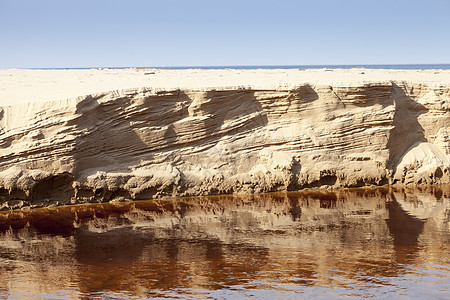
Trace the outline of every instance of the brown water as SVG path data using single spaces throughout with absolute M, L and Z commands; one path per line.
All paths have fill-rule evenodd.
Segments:
M 304 192 L 251 196 L 227 196 L 114 204 L 102 204 L 0 213 L 0 298 L 21 299 L 97 299 L 188 298 L 231 298 L 252 297 L 257 298 L 324 299 L 360 297 L 381 298 L 450 299 L 450 186 L 426 190 L 380 189 L 328 192 Z

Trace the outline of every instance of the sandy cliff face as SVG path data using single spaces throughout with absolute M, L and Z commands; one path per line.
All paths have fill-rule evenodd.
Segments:
M 120 90 L 58 101 L 34 102 L 0 107 L 0 200 L 6 209 L 30 204 L 37 205 L 54 202 L 68 203 L 228 193 L 256 193 L 324 186 L 347 187 L 400 183 L 409 184 L 437 184 L 450 183 L 450 85 L 409 83 L 398 81 L 324 85 L 304 84 L 293 87 L 270 89 L 240 88 L 202 89 L 156 89 L 148 88 Z

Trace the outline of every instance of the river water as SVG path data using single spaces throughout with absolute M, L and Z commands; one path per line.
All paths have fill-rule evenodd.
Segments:
M 0 212 L 0 298 L 15 299 L 84 299 L 207 298 L 226 299 L 245 298 L 334 299 L 349 298 L 450 299 L 450 187 L 436 187 L 425 189 L 386 188 L 283 193 L 252 196 L 224 196 L 85 205 L 10 212 Z

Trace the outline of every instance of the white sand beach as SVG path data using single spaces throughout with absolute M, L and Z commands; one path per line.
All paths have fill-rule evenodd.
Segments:
M 72 69 L 62 70 L 0 69 L 0 105 L 11 105 L 25 102 L 58 100 L 96 93 L 123 89 L 147 87 L 165 89 L 198 89 L 248 87 L 256 89 L 272 89 L 287 88 L 308 83 L 312 85 L 357 84 L 368 82 L 386 82 L 390 81 L 418 83 L 438 85 L 443 84 L 450 84 L 450 70 L 393 70 L 371 69 L 264 69 L 247 70 L 225 69 L 188 69 L 182 70 L 172 69 L 133 69 Z

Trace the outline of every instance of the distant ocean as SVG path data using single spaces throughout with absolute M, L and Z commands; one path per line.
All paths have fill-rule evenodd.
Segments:
M 116 69 L 139 68 L 175 69 L 244 69 L 325 69 L 347 69 L 356 68 L 379 69 L 415 70 L 438 69 L 444 69 L 446 70 L 450 69 L 450 64 L 389 64 L 367 65 L 361 64 L 359 65 L 267 65 L 245 66 L 147 66 L 113 67 L 97 67 L 75 68 L 32 68 L 35 69 L 83 69 L 102 68 L 109 69 L 107 68 Z
M 438 69 L 450 69 L 450 64 L 401 64 L 393 65 L 389 64 L 383 65 L 364 65 L 359 65 L 274 65 L 266 66 L 268 65 L 254 66 L 200 66 L 178 67 L 158 67 L 156 68 L 179 69 L 189 69 L 193 68 L 204 69 L 321 69 L 325 68 L 330 69 L 347 69 L 356 68 L 379 69 L 395 69 L 402 70 L 400 69 L 415 70 Z

